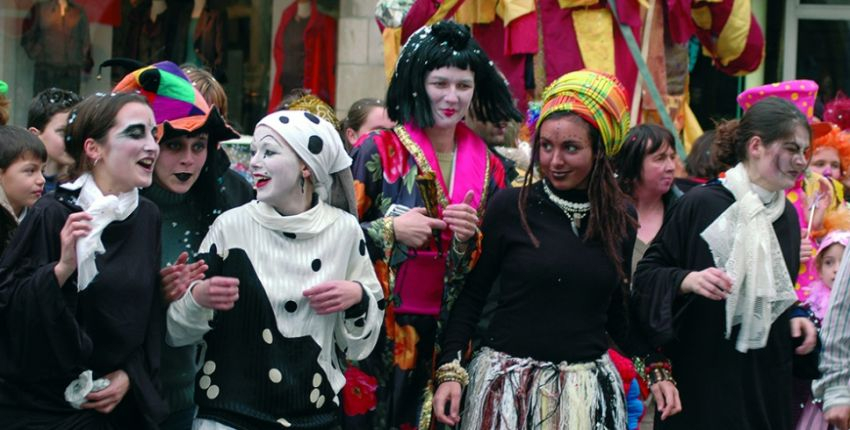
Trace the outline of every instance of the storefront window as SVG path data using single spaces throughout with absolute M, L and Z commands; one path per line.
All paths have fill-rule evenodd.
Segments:
M 228 119 L 242 131 L 248 133 L 267 110 L 272 36 L 272 0 L 31 0 L 10 0 L 0 4 L 0 78 L 9 84 L 12 113 L 10 123 L 22 126 L 26 124 L 27 107 L 33 95 L 42 89 L 55 86 L 75 91 L 84 96 L 100 91 L 104 92 L 134 67 L 129 65 L 105 68 L 99 77 L 98 66 L 105 60 L 118 57 L 132 59 L 144 64 L 167 60 L 180 64 L 191 64 L 209 69 L 224 87 L 228 96 Z

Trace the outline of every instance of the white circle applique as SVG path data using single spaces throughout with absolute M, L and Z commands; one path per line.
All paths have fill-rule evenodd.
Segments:
M 291 427 L 291 423 L 287 420 L 283 418 L 281 418 L 277 420 L 278 423 L 287 428 L 290 427 Z
M 216 365 L 214 361 L 206 361 L 203 367 L 203 373 L 206 375 L 211 375 L 216 369 Z
M 262 337 L 265 343 L 271 345 L 273 341 L 273 338 L 271 330 L 267 328 L 262 331 Z
M 211 384 L 211 379 L 208 375 L 204 375 L 199 378 L 199 387 L 203 390 L 205 390 L 209 388 Z
M 217 385 L 213 385 L 211 386 L 210 386 L 206 393 L 208 398 L 212 400 L 218 397 L 220 390 L 218 386 Z
M 282 379 L 282 375 L 280 371 L 275 368 L 273 368 L 269 370 L 268 375 L 270 380 L 274 383 L 280 383 Z

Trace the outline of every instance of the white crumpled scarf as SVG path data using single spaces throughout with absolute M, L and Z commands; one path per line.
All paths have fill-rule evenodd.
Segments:
M 734 347 L 740 352 L 761 348 L 766 345 L 771 326 L 777 317 L 797 300 L 779 243 L 772 225 L 782 214 L 785 208 L 785 194 L 781 191 L 774 192 L 769 202 L 765 204 L 754 189 L 743 164 L 739 164 L 726 172 L 725 186 L 734 196 L 736 201 L 702 232 L 701 236 L 708 244 L 716 266 L 725 270 L 733 281 L 732 293 L 726 298 L 726 337 L 730 339 L 733 325 L 741 325 Z
M 76 202 L 83 210 L 92 216 L 91 226 L 92 230 L 88 235 L 78 240 L 76 244 L 77 274 L 77 286 L 78 292 L 85 290 L 98 273 L 95 261 L 96 254 L 101 254 L 105 252 L 105 248 L 100 238 L 105 228 L 112 222 L 125 220 L 138 207 L 139 195 L 138 189 L 118 195 L 103 195 L 90 174 L 86 173 L 82 175 L 73 182 L 61 185 L 61 187 L 70 190 L 81 190 Z

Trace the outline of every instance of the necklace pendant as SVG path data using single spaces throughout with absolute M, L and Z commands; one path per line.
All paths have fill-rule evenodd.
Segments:
M 570 223 L 572 230 L 577 237 L 579 236 L 578 230 L 577 221 L 574 221 Z
M 571 217 L 573 221 L 574 228 L 580 228 L 581 226 L 582 219 L 584 214 L 580 213 L 573 213 Z

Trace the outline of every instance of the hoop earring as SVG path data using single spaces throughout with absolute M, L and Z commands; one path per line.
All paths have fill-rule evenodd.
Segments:
M 92 168 L 94 168 L 98 163 L 100 161 L 100 157 L 99 157 L 95 159 L 92 165 Z
M 305 192 L 305 179 L 302 175 L 302 177 L 300 177 L 300 185 L 302 194 L 306 193 Z

